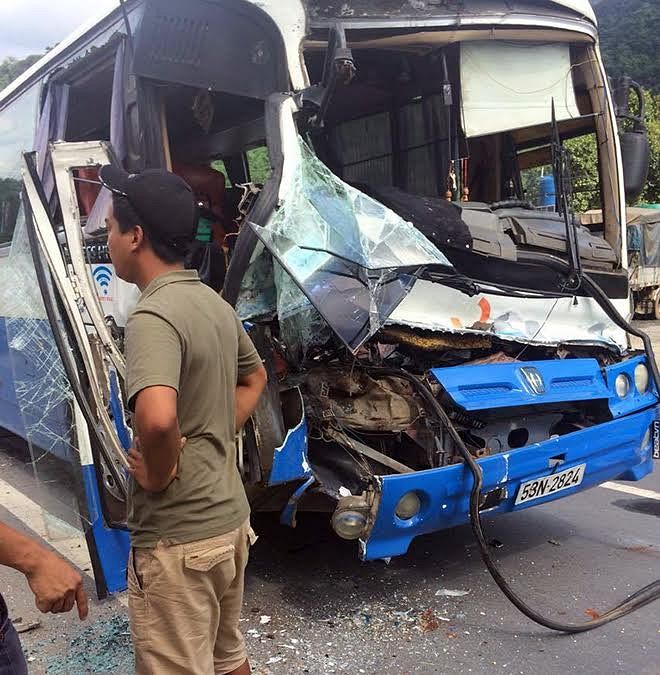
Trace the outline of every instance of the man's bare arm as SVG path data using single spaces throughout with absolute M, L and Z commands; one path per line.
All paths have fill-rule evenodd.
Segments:
M 182 446 L 182 441 L 177 414 L 177 393 L 175 389 L 165 386 L 151 386 L 140 391 L 136 398 L 134 424 L 139 440 L 139 446 L 131 453 L 133 458 L 133 475 L 144 489 L 151 492 L 160 492 L 166 489 L 174 478 Z M 139 454 L 143 462 L 141 467 Z
M 43 613 L 51 612 L 57 613 L 70 611 L 77 602 L 79 619 L 87 618 L 88 610 L 88 601 L 84 589 L 81 575 L 61 558 L 35 541 L 0 522 L 0 564 L 14 568 L 24 574 L 35 597 L 36 606 Z
M 263 365 L 246 376 L 240 377 L 236 389 L 236 431 L 239 431 L 245 424 L 256 408 L 260 397 L 267 383 L 267 373 Z

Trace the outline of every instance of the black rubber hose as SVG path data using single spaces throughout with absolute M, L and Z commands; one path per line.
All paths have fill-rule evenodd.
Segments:
M 479 507 L 483 480 L 483 471 L 470 452 L 450 419 L 428 386 L 413 375 L 404 370 L 396 368 L 371 368 L 368 370 L 407 379 L 413 385 L 434 413 L 436 418 L 446 429 L 458 448 L 473 476 L 473 484 L 470 496 L 470 507 L 471 527 L 479 546 L 482 558 L 488 570 L 498 586 L 515 607 L 533 621 L 547 628 L 564 633 L 578 633 L 590 631 L 622 617 L 660 598 L 660 578 L 631 595 L 618 605 L 593 620 L 579 624 L 565 624 L 546 617 L 532 608 L 513 590 L 500 572 L 491 556 L 489 547 L 483 531 Z

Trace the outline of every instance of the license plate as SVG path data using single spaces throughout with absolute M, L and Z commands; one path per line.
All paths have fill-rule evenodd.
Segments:
M 521 504 L 571 488 L 581 484 L 585 474 L 586 464 L 582 464 L 560 472 L 547 476 L 523 483 L 520 487 L 516 498 L 515 505 Z

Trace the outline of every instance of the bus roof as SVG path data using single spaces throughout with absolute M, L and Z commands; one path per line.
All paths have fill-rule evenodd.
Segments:
M 93 33 L 103 23 L 110 24 L 112 18 L 121 19 L 120 0 L 114 0 L 115 6 L 93 19 L 87 22 L 60 43 L 18 78 L 0 92 L 0 109 L 6 100 L 22 89 L 24 85 L 42 70 L 47 70 L 47 66 L 55 61 L 70 48 L 89 34 Z M 547 0 L 545 4 L 561 6 L 572 11 L 596 24 L 596 18 L 589 0 Z M 437 2 L 428 1 L 428 8 L 426 0 L 399 0 L 393 4 L 399 5 L 399 13 L 405 10 L 403 6 L 407 4 L 413 13 L 422 9 L 430 10 L 437 9 Z M 350 0 L 342 5 L 342 12 L 346 11 L 350 17 L 350 5 L 370 5 L 369 0 Z M 326 7 L 334 5 L 326 0 L 302 0 L 307 7 Z M 259 7 L 270 4 L 271 0 L 245 0 Z M 139 0 L 124 0 L 129 8 L 138 4 Z M 382 7 L 381 3 L 373 0 L 376 7 Z M 294 4 L 300 6 L 300 0 L 294 0 Z M 288 0 L 279 0 L 277 4 Z
M 587 18 L 595 24 L 597 23 L 596 17 L 592 6 L 589 0 L 553 0 L 555 5 L 556 4 L 560 5 L 572 10 L 581 15 Z

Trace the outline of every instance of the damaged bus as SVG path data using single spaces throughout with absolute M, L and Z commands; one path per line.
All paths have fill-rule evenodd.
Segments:
M 642 189 L 649 150 L 642 122 L 625 122 L 626 84 L 611 89 L 600 58 L 595 16 L 587 0 L 379 0 L 129 0 L 64 42 L 0 94 L 0 351 L 0 426 L 28 440 L 34 460 L 52 453 L 69 466 L 100 593 L 123 588 L 128 541 L 124 530 L 130 421 L 124 395 L 123 330 L 137 290 L 116 278 L 107 251 L 104 219 L 110 197 L 98 185 L 98 167 L 113 161 L 132 171 L 167 166 L 188 180 L 202 206 L 196 258 L 189 263 L 235 307 L 266 364 L 270 381 L 258 409 L 237 440 L 237 462 L 254 510 L 281 511 L 281 522 L 294 526 L 298 510 L 326 511 L 338 536 L 356 541 L 365 561 L 404 555 L 414 537 L 469 522 L 472 518 L 529 508 L 611 480 L 639 480 L 652 470 L 658 377 L 649 342 L 644 352 L 631 347 L 624 203 Z M 596 138 L 602 220 L 585 227 L 571 208 L 569 139 Z

